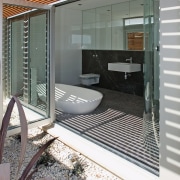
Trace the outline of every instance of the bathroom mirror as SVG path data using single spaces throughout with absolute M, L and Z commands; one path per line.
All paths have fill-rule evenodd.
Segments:
M 82 24 L 83 24 L 82 32 L 83 36 L 82 41 L 83 39 L 82 44 L 82 49 L 96 49 L 95 43 L 96 39 L 95 40 L 96 28 L 95 30 L 96 26 L 95 23 L 96 13 L 96 9 L 91 9 L 89 10 L 83 11 L 83 20 Z
M 83 42 L 82 49 L 86 49 L 109 50 L 143 50 L 143 35 L 144 37 L 143 28 L 143 0 L 132 0 L 124 2 L 118 4 L 114 4 L 83 11 Z
M 124 27 L 125 19 L 129 18 L 129 13 L 130 11 L 129 6 L 129 2 L 123 2 L 123 3 L 112 5 L 112 26 L 111 24 L 112 30 L 112 49 L 115 50 L 125 50 L 125 37 L 124 39 L 125 34 Z
M 111 6 L 106 6 L 104 7 L 96 8 L 96 17 L 95 21 L 96 29 L 95 33 L 96 35 L 96 49 L 107 49 L 105 50 L 111 49 Z

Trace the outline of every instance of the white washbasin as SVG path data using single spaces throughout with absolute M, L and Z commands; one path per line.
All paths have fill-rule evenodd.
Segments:
M 141 71 L 141 64 L 131 63 L 127 63 L 116 62 L 112 63 L 108 63 L 108 70 L 112 71 L 127 72 L 136 72 Z

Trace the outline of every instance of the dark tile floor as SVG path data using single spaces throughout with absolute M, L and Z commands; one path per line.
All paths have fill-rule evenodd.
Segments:
M 58 123 L 63 126 L 70 129 L 84 137 L 89 139 L 94 142 L 113 152 L 139 166 L 153 173 L 154 174 L 158 175 L 159 165 L 159 152 L 157 147 L 154 141 L 153 132 L 148 141 L 148 147 L 151 146 L 151 153 L 147 148 L 145 144 L 143 129 L 143 121 L 144 101 L 143 97 L 123 93 L 116 91 L 94 87 L 90 87 L 103 93 L 103 99 L 101 103 L 97 109 L 93 112 L 89 114 L 83 115 L 73 115 L 60 112 L 56 109 L 56 118 Z

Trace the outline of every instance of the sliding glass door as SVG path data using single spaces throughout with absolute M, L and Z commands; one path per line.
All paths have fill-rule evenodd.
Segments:
M 144 90 L 145 88 L 144 95 L 145 109 L 143 119 L 143 124 L 144 144 L 147 152 L 150 156 L 151 158 L 159 161 L 159 1 L 157 0 L 156 1 L 152 0 L 144 0 L 144 6 L 145 10 L 144 19 L 145 47 L 144 66 Z M 158 175 L 159 171 L 155 173 Z
M 29 18 L 29 68 L 29 90 L 27 94 L 29 104 L 36 108 L 37 109 L 44 111 L 48 116 L 48 112 L 49 108 L 48 109 L 49 99 L 48 97 L 49 93 L 49 85 L 48 87 L 49 81 L 49 65 L 48 40 L 47 33 L 48 29 L 47 22 L 47 15 L 48 14 L 44 13 L 42 14 L 33 16 Z
M 24 87 L 23 80 L 23 21 L 21 18 L 20 20 L 12 22 L 11 27 L 11 57 L 13 60 L 11 64 L 11 85 L 11 94 L 18 94 L 22 95 L 23 91 L 23 85 Z
M 5 38 L 4 45 L 4 53 L 5 55 L 3 61 L 4 69 L 3 67 L 4 81 L 4 102 L 9 102 L 9 98 L 16 94 L 21 102 L 24 108 L 26 116 L 28 121 L 29 127 L 35 127 L 44 125 L 52 123 L 55 117 L 54 116 L 54 76 L 55 72 L 53 71 L 54 67 L 53 54 L 53 39 L 54 35 L 53 30 L 54 25 L 53 21 L 54 13 L 51 6 L 50 10 L 34 10 L 30 12 L 14 17 L 10 18 L 4 20 L 4 27 L 3 33 Z M 12 119 L 10 122 L 10 130 L 12 130 L 12 134 L 19 132 L 19 123 L 18 115 L 15 108 Z M 3 109 L 5 110 L 6 106 L 5 104 Z
M 10 20 L 10 25 L 11 29 L 10 33 L 11 41 L 10 51 L 11 51 L 10 55 L 11 61 L 11 95 L 18 94 L 20 99 L 22 103 L 30 108 L 39 112 L 47 117 L 49 116 L 49 99 L 48 95 L 50 94 L 49 91 L 49 64 L 48 41 L 49 43 L 48 30 L 48 12 L 39 12 L 37 13 L 29 14 L 18 19 L 14 19 Z

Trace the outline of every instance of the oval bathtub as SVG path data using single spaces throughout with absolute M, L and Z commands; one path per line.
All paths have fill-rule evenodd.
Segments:
M 60 84 L 55 84 L 55 108 L 63 112 L 73 114 L 84 114 L 89 113 L 93 111 L 97 108 L 101 101 L 103 96 L 102 93 L 101 93 L 97 91 L 85 88 L 70 85 Z

